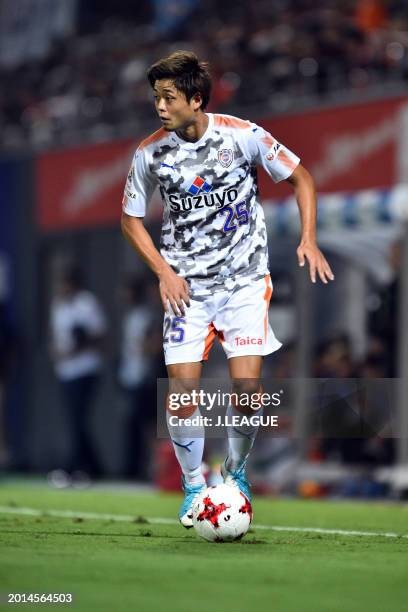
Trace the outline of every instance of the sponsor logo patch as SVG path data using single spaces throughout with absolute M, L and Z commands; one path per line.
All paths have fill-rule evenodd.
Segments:
M 203 191 L 204 193 L 208 193 L 212 190 L 212 186 L 208 183 L 207 184 L 206 180 L 199 176 L 197 176 L 187 191 L 191 194 L 196 196 L 199 192 Z
M 263 340 L 262 338 L 250 337 L 239 337 L 239 336 L 234 338 L 236 346 L 246 346 L 257 345 L 261 345 L 263 344 Z
M 221 209 L 226 206 L 235 202 L 238 197 L 238 191 L 232 188 L 232 189 L 221 191 L 211 191 L 213 186 L 209 185 L 208 191 L 201 191 L 194 183 L 187 192 L 192 194 L 191 187 L 197 189 L 196 195 L 188 195 L 185 197 L 180 198 L 174 194 L 168 195 L 168 201 L 170 209 L 173 213 L 182 212 L 188 212 L 192 210 L 204 209 L 206 208 Z

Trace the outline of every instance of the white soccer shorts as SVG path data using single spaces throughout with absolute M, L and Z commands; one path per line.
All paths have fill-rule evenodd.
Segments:
M 175 315 L 171 309 L 164 317 L 163 336 L 163 345 L 166 365 L 180 363 L 199 362 L 207 359 L 215 338 L 219 339 L 228 359 L 232 357 L 248 355 L 267 355 L 279 349 L 283 344 L 276 338 L 269 322 L 268 313 L 270 300 L 272 293 L 272 283 L 269 275 L 255 281 L 249 280 L 247 284 L 234 290 L 217 292 L 201 301 L 190 299 L 190 307 L 186 309 L 185 317 Z

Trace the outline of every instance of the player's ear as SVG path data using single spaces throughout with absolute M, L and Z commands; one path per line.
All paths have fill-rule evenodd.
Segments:
M 194 111 L 199 110 L 202 105 L 202 101 L 203 102 L 201 94 L 198 92 L 196 93 L 195 93 L 191 99 L 191 103 Z

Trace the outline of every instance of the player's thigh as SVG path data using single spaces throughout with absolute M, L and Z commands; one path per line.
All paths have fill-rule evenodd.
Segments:
M 201 367 L 202 360 L 206 359 L 209 339 L 211 340 L 213 328 L 211 306 L 208 302 L 191 299 L 188 307 L 184 316 L 176 316 L 172 310 L 164 314 L 163 335 L 163 345 L 165 361 L 170 377 L 184 375 L 188 377 L 190 373 L 194 376 Z
M 235 290 L 229 297 L 227 302 L 219 311 L 216 316 L 215 325 L 221 334 L 223 348 L 229 360 L 233 358 L 254 356 L 261 357 L 276 351 L 282 345 L 277 339 L 269 323 L 269 302 L 272 292 L 272 287 L 269 276 L 255 281 L 249 281 L 243 286 Z M 257 375 L 261 367 L 261 361 L 257 359 L 242 362 L 234 360 L 238 365 L 232 367 L 245 371 L 246 365 L 248 374 Z
M 184 378 L 199 379 L 201 375 L 202 367 L 202 362 L 189 362 L 185 363 L 168 364 L 167 366 L 168 378 Z

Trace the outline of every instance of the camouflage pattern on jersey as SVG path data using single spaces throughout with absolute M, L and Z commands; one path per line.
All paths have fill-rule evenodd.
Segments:
M 161 129 L 141 144 L 135 156 L 125 189 L 124 212 L 142 217 L 154 185 L 158 184 L 164 204 L 164 208 L 160 250 L 162 255 L 176 273 L 185 278 L 189 282 L 192 298 L 203 299 L 217 290 L 226 289 L 232 290 L 246 284 L 249 279 L 263 278 L 268 272 L 267 237 L 263 210 L 259 202 L 256 165 L 262 164 L 275 181 L 288 177 L 299 162 L 298 158 L 261 128 L 252 123 L 224 115 L 209 115 L 209 125 L 203 137 L 196 144 L 183 141 L 174 133 Z

